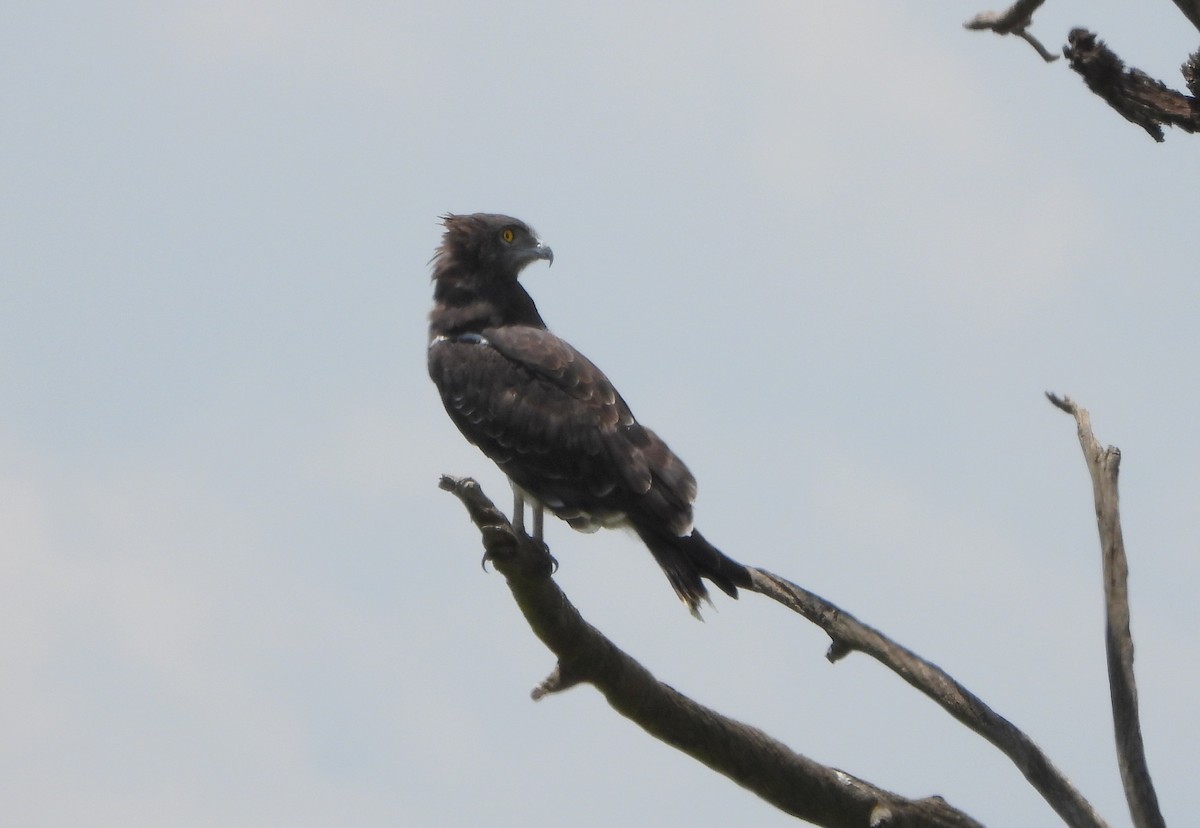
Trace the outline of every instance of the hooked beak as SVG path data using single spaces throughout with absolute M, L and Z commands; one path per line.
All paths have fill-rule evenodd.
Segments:
M 550 246 L 546 244 L 539 239 L 534 250 L 534 254 L 536 258 L 544 259 L 548 262 L 548 266 L 552 266 L 554 258 L 553 252 Z

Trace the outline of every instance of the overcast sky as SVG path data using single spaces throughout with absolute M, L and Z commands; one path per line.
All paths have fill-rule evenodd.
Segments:
M 941 665 L 1033 737 L 1114 826 L 1129 825 L 1113 752 L 1104 661 L 1099 559 L 1089 481 L 1071 421 L 1041 397 L 1050 388 L 1089 406 L 1099 440 L 1122 448 L 1122 497 L 1145 739 L 1167 821 L 1189 819 L 1200 731 L 1200 480 L 1197 219 L 1198 139 L 1173 131 L 1160 146 L 1097 100 L 1061 62 L 1047 67 L 1024 42 L 960 28 L 987 3 L 366 3 L 237 1 L 207 3 L 19 3 L 0 13 L 0 791 L 6 825 L 39 826 L 787 825 L 794 821 L 622 720 L 587 686 L 534 704 L 527 694 L 554 667 L 495 573 L 479 571 L 480 542 L 459 504 L 436 487 L 440 473 L 472 474 L 507 509 L 505 480 L 451 425 L 424 370 L 429 267 L 442 212 L 500 211 L 526 219 L 556 251 L 555 267 L 532 266 L 523 277 L 549 324 L 604 368 L 637 413 L 686 460 L 701 484 L 696 524 L 731 556 L 796 579 Z M 672 686 L 810 756 L 908 796 L 941 795 L 989 825 L 1055 825 L 1055 816 L 1007 760 L 881 666 L 858 654 L 831 667 L 821 632 L 759 596 L 716 597 L 703 625 L 690 618 L 643 547 L 623 534 L 578 535 L 556 520 L 546 528 L 563 588 L 590 621 Z M 1034 31 L 1055 50 L 1073 25 L 1091 25 L 1129 62 L 1172 84 L 1197 35 L 1170 3 L 1062 2 L 1039 11 Z

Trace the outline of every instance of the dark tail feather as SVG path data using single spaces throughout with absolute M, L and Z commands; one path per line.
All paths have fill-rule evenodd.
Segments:
M 710 543 L 696 530 L 689 536 L 676 536 L 666 531 L 646 527 L 634 526 L 637 532 L 663 570 L 678 596 L 686 603 L 693 614 L 698 616 L 700 602 L 708 599 L 707 589 L 701 579 L 705 578 L 731 597 L 737 598 L 737 586 L 749 587 L 751 583 L 750 575 L 746 567 L 725 555 Z

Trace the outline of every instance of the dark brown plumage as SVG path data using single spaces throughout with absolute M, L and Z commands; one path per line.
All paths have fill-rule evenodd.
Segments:
M 430 315 L 428 367 L 449 415 L 461 431 L 509 476 L 516 494 L 513 523 L 523 531 L 523 501 L 529 499 L 534 507 L 534 535 L 540 539 L 542 506 L 583 532 L 606 526 L 631 526 L 648 546 L 681 599 L 695 612 L 707 594 L 702 577 L 732 596 L 750 583 L 747 570 L 712 546 L 692 526 L 692 508 L 697 486 L 691 472 L 655 433 L 639 423 L 603 372 L 565 341 L 550 332 L 517 277 L 526 264 L 542 259 L 552 262 L 553 252 L 521 221 L 501 214 L 445 215 L 443 240 L 433 259 L 434 307 Z

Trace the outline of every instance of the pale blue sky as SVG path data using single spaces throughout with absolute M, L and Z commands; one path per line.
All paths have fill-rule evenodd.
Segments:
M 1116 827 L 1128 824 L 1113 753 L 1103 653 L 1099 563 L 1089 483 L 1070 420 L 1042 399 L 1045 388 L 1071 394 L 1092 410 L 1098 437 L 1124 450 L 1122 490 L 1146 742 L 1167 820 L 1187 819 L 1199 736 L 1200 443 L 1191 416 L 1200 405 L 1196 231 L 1197 139 L 1173 132 L 1161 147 L 1109 110 L 1062 63 L 1046 67 L 1024 43 L 960 28 L 985 6 L 803 3 L 431 4 L 238 1 L 210 3 L 22 3 L 0 14 L 0 584 L 0 795 L 8 823 L 21 826 L 664 825 L 795 824 L 757 799 L 620 720 L 589 687 L 533 704 L 527 693 L 554 665 L 520 618 L 499 576 L 479 572 L 480 543 L 458 503 L 435 487 L 439 473 L 474 474 L 506 506 L 504 478 L 449 424 L 423 366 L 430 260 L 443 212 L 502 211 L 524 218 L 555 248 L 555 265 L 523 276 L 547 321 L 607 370 L 640 418 L 669 440 L 701 481 L 696 524 L 731 556 L 793 577 L 945 667 L 1032 736 Z M 724 599 L 696 624 L 637 541 L 620 534 L 578 535 L 557 522 L 547 527 L 563 587 L 589 619 L 671 685 L 811 756 L 909 796 L 941 795 L 990 825 L 1053 825 L 1054 816 L 1009 762 L 895 677 L 861 655 L 830 667 L 820 632 L 760 598 Z M 1126 60 L 1172 83 L 1197 35 L 1169 3 L 1048 4 L 1034 29 L 1054 49 L 1074 24 L 1094 26 Z

